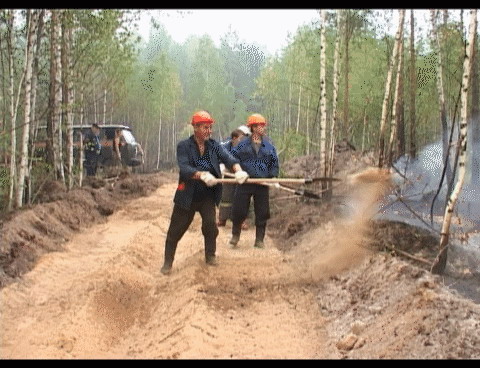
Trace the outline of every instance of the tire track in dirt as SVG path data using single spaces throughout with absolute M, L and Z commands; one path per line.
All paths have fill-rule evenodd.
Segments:
M 323 323 L 314 294 L 308 287 L 308 282 L 298 281 L 287 257 L 275 248 L 267 236 L 265 250 L 253 249 L 254 229 L 245 231 L 239 244 L 241 249 L 233 250 L 226 246 L 230 233 L 230 227 L 220 229 L 217 246 L 219 267 L 205 266 L 200 216 L 196 215 L 193 223 L 179 244 L 172 275 L 166 277 L 160 274 L 165 236 L 169 224 L 175 183 L 161 187 L 151 195 L 129 202 L 123 209 L 113 214 L 106 223 L 93 226 L 72 238 L 62 252 L 50 253 L 43 256 L 32 271 L 0 291 L 2 333 L 0 347 L 0 358 L 311 358 L 320 356 L 325 333 Z

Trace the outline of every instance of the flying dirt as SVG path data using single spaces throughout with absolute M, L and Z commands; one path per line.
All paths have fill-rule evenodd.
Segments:
M 30 270 L 5 283 L 0 292 L 1 320 L 0 358 L 5 359 L 81 359 L 85 358 L 108 359 L 280 358 L 284 359 L 397 358 L 480 358 L 480 352 L 480 306 L 445 287 L 440 277 L 390 254 L 368 247 L 370 232 L 369 219 L 387 179 L 381 175 L 373 181 L 357 176 L 357 189 L 350 194 L 356 210 L 350 217 L 331 218 L 284 239 L 273 234 L 280 221 L 273 219 L 271 233 L 266 236 L 265 249 L 253 249 L 254 229 L 243 231 L 238 250 L 227 247 L 232 225 L 221 228 L 217 241 L 218 267 L 205 266 L 199 215 L 179 243 L 172 275 L 161 275 L 165 236 L 168 228 L 176 183 L 176 175 L 157 173 L 159 186 L 140 197 L 119 202 L 104 220 L 95 220 L 67 234 L 61 248 L 42 254 L 33 262 Z M 281 207 L 290 210 L 280 200 L 276 213 L 286 221 L 294 221 L 295 213 L 281 214 Z M 108 189 L 102 188 L 93 191 L 98 195 L 107 195 Z M 35 215 L 24 213 L 24 224 Z M 62 199 L 49 203 L 59 206 Z

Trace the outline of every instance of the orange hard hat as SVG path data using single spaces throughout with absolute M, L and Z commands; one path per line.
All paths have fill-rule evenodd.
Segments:
M 202 110 L 193 114 L 191 122 L 192 125 L 205 123 L 209 124 L 213 124 L 215 122 L 214 121 L 208 112 Z
M 266 119 L 261 115 L 256 113 L 251 115 L 250 115 L 247 120 L 247 126 L 250 126 L 258 124 L 266 124 Z

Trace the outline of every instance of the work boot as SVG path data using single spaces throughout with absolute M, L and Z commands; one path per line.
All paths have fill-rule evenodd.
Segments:
M 171 272 L 172 268 L 172 264 L 168 263 L 164 263 L 164 264 L 161 269 L 161 273 L 165 275 L 169 275 Z
M 217 262 L 216 256 L 210 256 L 206 258 L 206 264 L 212 266 L 217 266 L 218 264 L 218 260 Z
M 256 228 L 256 239 L 254 245 L 254 247 L 259 248 L 264 248 L 264 241 L 266 227 L 265 225 L 261 226 L 262 225 L 257 225 Z
M 229 244 L 232 249 L 234 248 L 238 248 L 238 243 L 240 238 L 239 235 L 232 235 L 231 240 L 230 238 Z
M 256 240 L 254 244 L 254 247 L 259 248 L 264 248 L 265 246 L 263 241 L 261 240 Z

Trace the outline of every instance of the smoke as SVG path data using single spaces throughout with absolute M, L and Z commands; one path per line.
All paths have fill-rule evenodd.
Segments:
M 346 200 L 346 209 L 342 218 L 338 220 L 333 220 L 307 234 L 302 241 L 302 249 L 295 249 L 293 253 L 293 261 L 296 277 L 300 279 L 316 281 L 330 277 L 360 263 L 371 252 L 363 245 L 367 241 L 366 236 L 369 226 L 369 222 L 378 210 L 380 202 L 387 190 L 392 187 L 391 175 L 389 171 L 374 168 L 370 168 L 358 174 L 348 177 L 349 196 Z
M 425 212 L 429 211 L 434 199 L 434 214 L 443 215 L 447 197 L 448 184 L 446 176 L 442 179 L 443 164 L 442 151 L 442 142 L 439 140 L 424 147 L 413 160 L 408 154 L 401 157 L 394 163 L 394 167 L 400 172 L 404 179 L 400 186 L 400 192 L 403 198 L 411 204 L 417 203 L 415 209 Z M 457 201 L 455 210 L 457 215 L 476 223 L 480 223 L 480 198 L 479 161 L 480 143 L 470 137 L 467 146 L 466 177 Z M 450 162 L 453 169 L 455 152 L 454 144 L 450 151 Z M 458 166 L 453 181 L 452 189 L 456 182 L 458 175 Z M 454 131 L 454 137 L 458 136 Z M 442 184 L 439 190 L 441 180 Z

